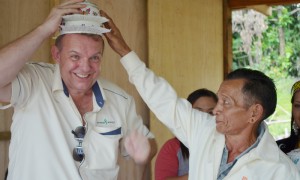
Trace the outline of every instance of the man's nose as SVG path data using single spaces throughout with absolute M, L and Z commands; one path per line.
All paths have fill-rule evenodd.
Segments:
M 87 71 L 89 71 L 91 67 L 90 62 L 88 58 L 83 58 L 80 65 L 82 70 Z
M 221 106 L 218 102 L 217 104 L 214 108 L 213 111 L 213 115 L 217 115 L 221 110 Z

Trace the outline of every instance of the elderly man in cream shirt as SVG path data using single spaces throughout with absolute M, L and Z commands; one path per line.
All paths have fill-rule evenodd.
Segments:
M 214 116 L 193 109 L 190 103 L 183 98 L 179 98 L 174 90 L 168 82 L 162 78 L 155 75 L 139 58 L 127 45 L 117 27 L 105 12 L 102 12 L 103 16 L 111 20 L 106 23 L 104 23 L 105 27 L 111 29 L 111 32 L 104 34 L 112 49 L 122 57 L 121 62 L 128 73 L 130 82 L 134 84 L 140 95 L 160 121 L 166 125 L 174 134 L 177 138 L 185 144 L 190 150 L 189 179 L 196 180 L 219 180 L 223 179 L 230 180 L 299 180 L 300 176 L 295 166 L 287 156 L 278 148 L 276 143 L 268 130 L 267 125 L 262 121 L 274 112 L 276 105 L 276 89 L 272 80 L 261 72 L 248 69 L 239 69 L 229 74 L 220 86 L 217 94 L 219 100 L 213 112 Z

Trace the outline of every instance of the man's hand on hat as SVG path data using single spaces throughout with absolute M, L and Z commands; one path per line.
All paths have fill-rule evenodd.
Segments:
M 107 33 L 104 33 L 105 38 L 106 36 L 107 41 L 113 50 L 117 53 L 122 57 L 129 53 L 131 50 L 125 41 L 120 31 L 114 23 L 112 19 L 102 10 L 100 10 L 100 15 L 109 19 L 109 21 L 104 23 L 104 27 L 108 29 L 111 29 L 111 31 Z
M 43 26 L 45 31 L 50 33 L 49 36 L 56 32 L 57 31 L 62 20 L 62 16 L 69 14 L 76 14 L 81 13 L 80 8 L 83 8 L 87 5 L 81 4 L 79 3 L 85 1 L 83 0 L 69 0 L 53 8 L 48 16 L 42 26 Z

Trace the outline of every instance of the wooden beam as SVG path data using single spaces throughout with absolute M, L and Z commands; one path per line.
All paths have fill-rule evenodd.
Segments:
M 228 6 L 228 0 L 224 0 L 223 3 L 223 78 L 225 78 L 232 70 L 232 25 L 231 20 L 232 22 L 231 15 L 231 10 Z
M 9 141 L 11 137 L 11 133 L 8 131 L 4 131 L 6 132 L 0 132 L 0 141 Z
M 261 5 L 266 5 L 270 6 L 275 5 L 280 5 L 295 4 L 300 3 L 300 0 L 228 0 L 228 5 L 230 9 L 239 9 L 244 8 L 248 6 Z

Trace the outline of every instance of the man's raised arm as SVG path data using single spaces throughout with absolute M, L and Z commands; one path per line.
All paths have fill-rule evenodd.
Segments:
M 0 49 L 0 102 L 9 102 L 11 95 L 11 83 L 16 77 L 19 72 L 34 53 L 43 42 L 46 39 L 53 35 L 58 28 L 61 22 L 63 15 L 80 12 L 79 8 L 86 6 L 78 3 L 84 0 L 69 0 L 52 9 L 50 13 L 44 22 L 32 31 L 7 45 Z

